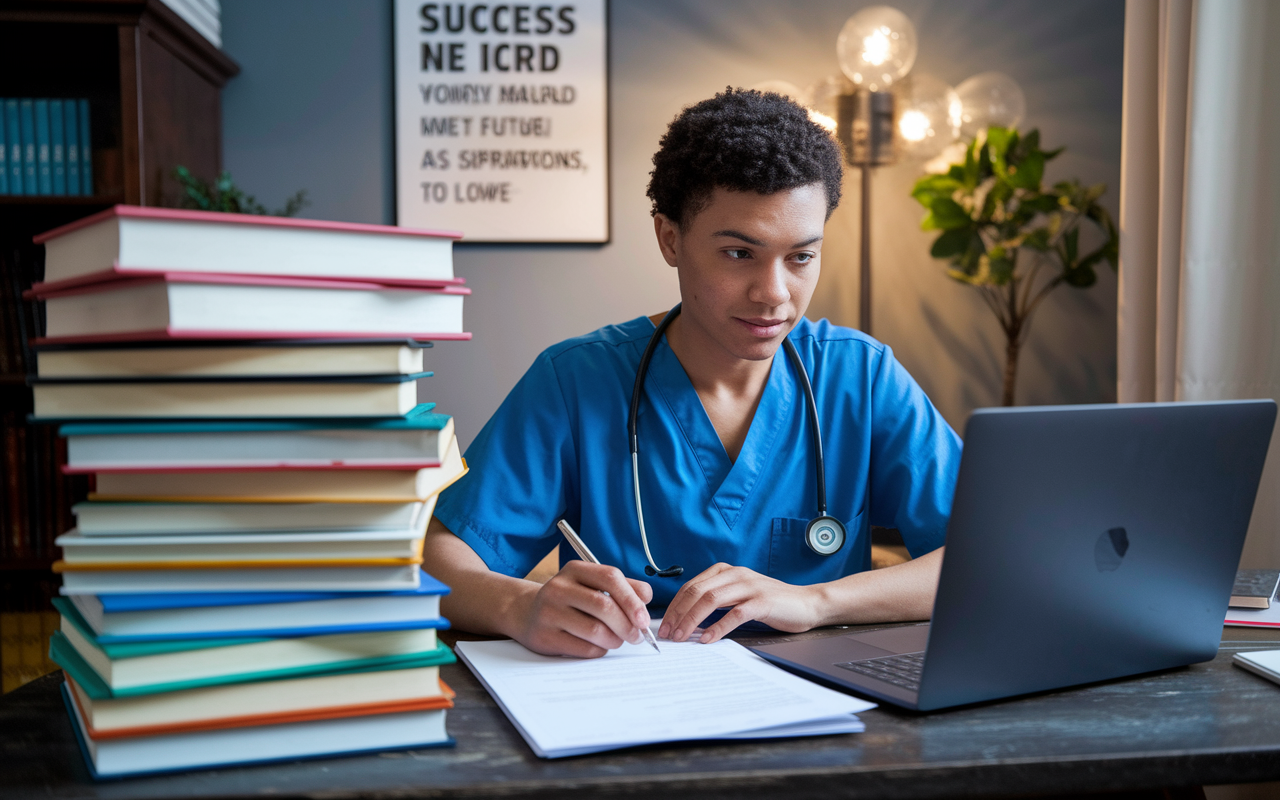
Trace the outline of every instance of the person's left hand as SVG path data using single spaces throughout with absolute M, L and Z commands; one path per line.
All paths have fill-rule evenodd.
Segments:
M 802 632 L 821 624 L 819 586 L 794 586 L 758 573 L 746 568 L 717 563 L 689 581 L 680 589 L 668 607 L 659 628 L 659 636 L 674 641 L 685 641 L 712 612 L 721 608 L 730 608 L 726 615 L 701 633 L 701 643 L 713 643 L 746 622 L 756 620 L 782 631 Z

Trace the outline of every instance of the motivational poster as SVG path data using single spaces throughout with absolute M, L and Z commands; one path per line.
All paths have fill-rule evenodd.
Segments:
M 415 0 L 395 0 L 395 71 L 397 224 L 407 227 L 460 230 L 470 242 L 606 242 L 609 236 L 606 0 L 537 4 L 420 2 Z

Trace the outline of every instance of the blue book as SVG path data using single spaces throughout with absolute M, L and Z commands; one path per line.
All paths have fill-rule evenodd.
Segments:
M 20 99 L 19 104 L 21 123 L 21 139 L 23 154 L 23 195 L 37 195 L 39 192 L 36 147 L 36 135 L 34 101 L 30 99 Z
M 78 104 L 78 110 L 81 182 L 81 193 L 84 197 L 93 195 L 92 145 L 89 103 L 87 99 L 79 99 Z
M 67 188 L 67 195 L 77 196 L 81 194 L 80 175 L 79 140 L 77 105 L 76 100 L 68 100 L 63 103 L 64 115 L 64 134 L 66 146 Z
M 24 195 L 23 174 L 23 153 L 18 99 L 5 99 L 4 103 L 5 111 L 4 116 L 6 128 L 6 139 L 8 150 L 8 157 L 7 161 L 9 193 L 15 195 Z
M 34 103 L 35 129 L 37 152 L 38 180 L 38 195 L 53 195 L 52 170 L 50 110 L 48 99 L 36 99 Z
M 449 587 L 420 569 L 420 586 L 414 589 L 384 591 L 329 592 L 206 592 L 114 594 L 84 597 L 89 603 L 101 605 L 102 613 L 112 613 L 193 608 L 278 604 L 367 597 L 407 597 L 449 594 Z
M 7 129 L 5 111 L 6 100 L 0 98 L 0 195 L 9 195 L 9 187 L 8 152 L 7 137 Z
M 98 642 L 105 645 L 136 642 L 221 639 L 292 638 L 343 633 L 448 628 L 448 621 L 439 616 L 439 598 L 450 591 L 445 585 L 420 570 L 420 586 L 412 590 L 372 592 L 227 592 L 134 594 L 124 595 L 73 595 L 69 599 Z M 67 598 L 59 598 L 56 602 L 66 605 Z
M 59 99 L 50 99 L 49 104 L 52 182 L 52 194 L 60 196 L 67 194 L 63 101 Z

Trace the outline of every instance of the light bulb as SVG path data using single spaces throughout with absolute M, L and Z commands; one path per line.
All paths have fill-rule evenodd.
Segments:
M 906 142 L 914 143 L 922 141 L 933 134 L 929 118 L 921 111 L 911 109 L 904 112 L 899 121 L 899 132 Z
M 819 81 L 806 88 L 801 95 L 801 101 L 809 110 L 810 119 L 827 130 L 834 133 L 838 126 L 838 96 L 852 93 L 855 87 L 842 75 L 833 75 Z
M 866 87 L 872 91 L 881 91 L 907 75 L 915 61 L 917 50 L 917 40 L 914 26 L 905 14 L 889 6 L 871 6 L 856 13 L 847 20 L 837 39 L 837 56 L 843 73 L 857 85 Z
M 927 74 L 913 74 L 906 80 L 896 85 L 894 91 L 899 112 L 897 131 L 903 154 L 907 157 L 924 161 L 936 156 L 955 140 L 959 133 L 961 104 L 955 90 L 940 80 Z
M 1025 119 L 1026 109 L 1025 96 L 1017 83 L 1007 75 L 997 72 L 986 72 L 971 77 L 962 82 L 955 90 L 961 105 L 961 134 L 969 139 L 988 127 L 1015 127 Z

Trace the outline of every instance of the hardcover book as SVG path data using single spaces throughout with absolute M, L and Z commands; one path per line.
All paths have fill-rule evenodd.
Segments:
M 365 281 L 402 281 L 454 284 L 452 244 L 461 234 L 390 226 L 122 205 L 37 236 L 35 242 L 46 245 L 46 283 L 108 279 L 120 267 L 136 272 L 232 273 L 254 275 L 338 278 Z

